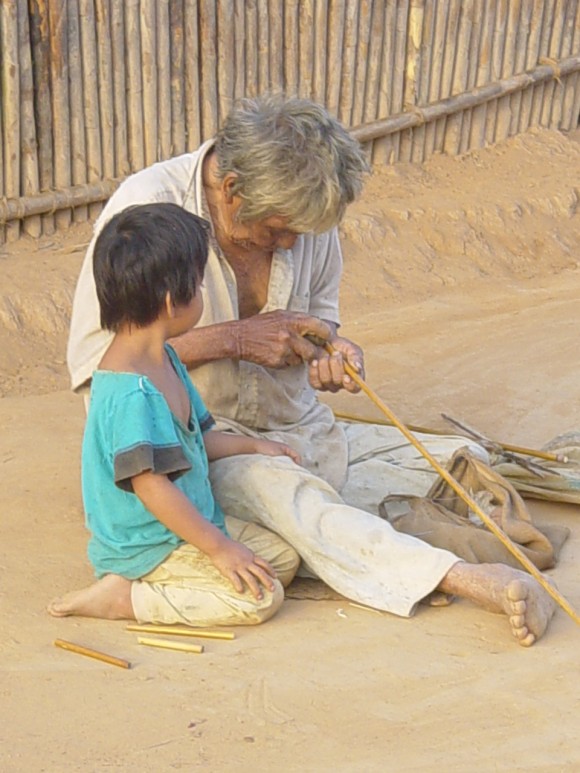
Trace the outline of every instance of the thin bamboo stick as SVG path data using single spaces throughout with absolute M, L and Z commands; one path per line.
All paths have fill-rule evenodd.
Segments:
M 245 0 L 235 0 L 234 19 L 234 26 L 235 48 L 234 58 L 235 62 L 234 73 L 234 95 L 236 100 L 240 100 L 245 94 L 246 73 L 245 72 L 246 43 L 245 14 L 244 8 L 245 4 Z
M 137 642 L 142 645 L 158 648 L 195 654 L 199 654 L 203 653 L 204 649 L 202 645 L 189 644 L 160 639 L 154 639 L 146 637 L 138 637 Z
M 49 0 L 51 59 L 50 76 L 51 80 L 52 111 L 54 130 L 53 138 L 54 146 L 54 184 L 56 188 L 65 188 L 71 186 L 70 143 L 69 75 L 68 70 L 67 4 L 61 0 Z M 72 217 L 71 211 L 65 210 L 57 212 L 55 220 L 57 229 L 65 229 L 70 225 Z
M 269 28 L 269 74 L 270 88 L 273 92 L 282 93 L 284 86 L 284 52 L 283 48 L 284 40 L 284 23 L 283 4 L 278 0 L 269 0 L 268 6 Z
M 115 176 L 116 165 L 115 159 L 114 116 L 114 94 L 112 60 L 111 39 L 111 15 L 110 0 L 95 0 L 95 15 L 97 38 L 97 54 L 99 94 L 99 119 L 102 153 L 102 174 L 104 178 L 111 178 Z
M 120 658 L 106 654 L 96 650 L 92 649 L 64 640 L 57 639 L 53 642 L 56 647 L 92 658 L 108 664 L 127 669 L 131 667 L 130 662 Z
M 185 91 L 186 147 L 188 151 L 193 151 L 199 146 L 202 134 L 200 116 L 201 109 L 200 100 L 200 43 L 198 19 L 198 0 L 184 0 L 184 69 Z
M 246 57 L 245 67 L 246 77 L 246 95 L 250 97 L 255 97 L 259 92 L 259 78 L 258 74 L 259 62 L 258 10 L 257 12 L 256 0 L 246 0 L 245 15 L 246 41 L 245 51 Z
M 145 165 L 150 166 L 158 160 L 158 84 L 157 51 L 157 5 L 156 0 L 140 0 L 140 19 L 141 59 L 143 92 L 142 96 L 143 106 L 143 127 L 145 158 Z
M 326 85 L 326 106 L 333 115 L 339 115 L 340 89 L 342 74 L 342 66 L 343 60 L 342 56 L 344 36 L 345 16 L 345 0 L 334 0 L 329 7 L 328 26 L 327 80 Z M 285 0 L 288 6 L 295 0 Z
M 357 46 L 354 77 L 354 90 L 350 125 L 363 123 L 364 108 L 366 101 L 367 80 L 369 79 L 370 62 L 369 55 L 372 8 L 372 0 L 360 0 L 357 39 Z
M 82 185 L 74 186 L 62 191 L 49 191 L 13 199 L 0 199 L 0 226 L 9 222 L 40 214 L 51 213 L 64 209 L 68 209 L 93 204 L 104 201 L 113 193 L 119 184 L 118 180 L 104 180 Z
M 157 0 L 156 8 L 157 14 L 157 75 L 158 83 L 157 106 L 158 138 L 158 159 L 163 160 L 172 157 L 172 123 L 173 119 L 172 112 L 171 85 L 171 37 L 169 7 L 169 0 Z
M 458 25 L 455 61 L 453 71 L 451 90 L 453 94 L 466 92 L 469 64 L 469 59 L 475 55 L 472 45 L 472 33 L 473 25 L 472 20 L 474 7 L 473 0 L 466 0 L 461 4 Z M 464 112 L 458 112 L 448 118 L 445 128 L 444 152 L 449 155 L 458 155 L 460 151 Z
M 32 46 L 32 61 L 35 98 L 35 120 L 37 132 L 40 191 L 50 190 L 53 186 L 53 127 L 51 107 L 50 80 L 47 76 L 50 64 L 49 21 L 47 0 L 29 0 L 29 17 Z M 44 235 L 52 235 L 55 230 L 54 214 L 42 215 L 42 230 Z
M 231 111 L 234 100 L 234 66 L 235 60 L 232 54 L 235 48 L 234 27 L 232 21 L 234 13 L 234 0 L 220 0 L 217 4 L 217 35 L 216 39 L 217 57 L 217 92 L 219 99 L 219 125 L 222 125 L 226 117 Z
M 184 62 L 184 12 L 182 0 L 170 0 L 169 5 L 170 48 L 171 130 L 171 155 L 180 155 L 186 151 L 185 102 Z
M 79 6 L 82 54 L 83 58 L 83 80 L 84 114 L 86 138 L 87 164 L 87 180 L 92 183 L 101 180 L 103 176 L 102 146 L 101 141 L 99 101 L 99 92 L 95 86 L 98 69 L 98 53 L 96 35 L 96 21 L 93 0 L 80 0 Z M 97 217 L 101 208 L 99 204 L 90 204 L 89 209 L 89 216 L 92 220 Z
M 324 0 L 316 0 L 314 22 L 314 64 L 312 86 L 313 99 L 320 104 L 325 104 L 325 99 L 326 82 L 328 75 L 327 67 L 328 45 L 328 3 Z
M 295 54 L 299 51 L 298 22 L 298 0 L 284 0 L 283 15 L 284 13 L 284 37 L 283 52 L 284 74 L 284 91 L 289 96 L 295 96 L 298 94 L 299 72 L 298 56 Z
M 262 94 L 270 90 L 269 51 L 269 21 L 268 4 L 267 0 L 257 0 L 257 24 L 258 46 L 258 93 Z
M 385 9 L 379 90 L 378 109 L 377 115 L 385 119 L 393 113 L 393 83 L 396 77 L 401 77 L 396 71 L 395 60 L 395 48 L 396 30 L 395 26 L 396 12 L 396 3 L 388 2 Z M 382 163 L 391 164 L 394 160 L 393 140 L 391 136 L 383 136 L 373 142 L 372 159 L 374 163 Z
M 418 105 L 418 94 L 420 71 L 421 43 L 423 35 L 424 11 L 424 5 L 423 0 L 410 0 L 407 27 L 406 56 L 405 63 L 405 73 L 403 93 L 403 106 L 406 111 L 412 110 Z M 409 129 L 401 134 L 399 157 L 400 161 L 407 162 L 411 161 L 413 154 L 413 149 L 415 138 L 413 130 Z
M 78 0 L 69 0 L 68 7 L 68 36 L 69 58 L 69 88 L 71 127 L 71 178 L 73 186 L 86 183 L 87 173 L 85 160 L 86 158 L 86 148 L 83 103 L 82 58 L 80 31 L 79 9 Z M 88 217 L 88 206 L 82 206 L 72 209 L 73 222 L 85 222 Z
M 125 12 L 125 43 L 127 74 L 127 117 L 129 156 L 130 168 L 132 172 L 145 168 L 145 154 L 143 118 L 143 87 L 141 63 L 141 43 L 139 9 L 139 0 L 126 0 L 124 4 Z
M 30 37 L 28 7 L 25 1 L 21 0 L 17 4 L 20 65 L 20 116 L 21 138 L 21 192 L 24 196 L 39 192 L 39 177 L 36 132 L 34 117 L 34 87 L 32 73 L 31 44 Z M 39 237 L 43 231 L 40 216 L 33 216 L 23 221 L 23 229 L 25 233 L 34 238 Z M 0 125 L 0 146 L 2 143 L 2 130 Z M 2 164 L 2 156 L 0 152 L 0 167 Z M 0 181 L 0 196 L 2 192 L 2 185 Z
M 314 5 L 313 0 L 302 0 L 299 4 L 299 72 L 298 92 L 299 96 L 309 99 L 312 97 L 314 60 Z
M 481 520 L 488 528 L 558 604 L 580 626 L 580 618 L 563 596 L 551 585 L 536 567 L 528 558 L 505 534 L 470 495 L 429 452 L 365 382 L 354 368 L 345 362 L 345 371 L 351 378 L 379 409 L 399 430 L 404 436 L 420 453 L 456 493 Z M 334 354 L 336 350 L 328 343 L 324 346 L 330 355 Z
M 352 125 L 352 112 L 354 93 L 354 83 L 357 49 L 358 15 L 359 3 L 354 0 L 346 0 L 343 49 L 342 50 L 342 62 L 341 83 L 338 116 L 340 121 L 347 126 Z
M 114 1 L 111 6 L 111 48 L 113 75 L 113 101 L 115 136 L 115 175 L 120 178 L 127 176 L 130 172 L 128 133 L 127 98 L 127 81 L 125 47 L 125 22 L 123 6 L 120 2 Z
M 436 7 L 434 3 L 426 3 L 424 11 L 420 49 L 419 70 L 417 92 L 417 105 L 423 107 L 427 105 L 429 101 L 430 75 L 432 58 L 433 43 L 435 24 L 435 13 Z M 411 160 L 415 163 L 422 163 L 426 157 L 425 141 L 426 137 L 426 127 L 422 125 L 413 130 L 413 139 Z
M 20 122 L 20 73 L 18 49 L 18 18 L 16 4 L 12 3 L 0 3 L 0 49 L 2 54 L 0 62 L 0 108 L 3 114 L 4 134 L 4 195 L 11 197 L 20 197 L 20 167 L 21 163 L 20 148 L 21 127 Z M 20 223 L 13 221 L 6 230 L 6 240 L 11 243 L 20 237 Z
M 479 59 L 482 30 L 483 6 L 486 0 L 474 0 L 472 7 L 472 26 L 469 61 L 468 66 L 466 88 L 467 91 L 474 89 L 476 85 L 477 73 L 477 68 Z M 466 152 L 471 148 L 470 142 L 473 114 L 473 110 L 468 110 L 463 112 L 463 119 L 461 129 L 461 136 L 459 150 L 460 155 Z
M 428 100 L 429 104 L 433 104 L 442 99 L 442 81 L 443 63 L 447 25 L 447 19 L 449 12 L 449 0 L 442 0 L 435 5 L 436 12 L 434 24 L 432 50 L 429 81 Z M 425 127 L 424 157 L 428 158 L 434 153 L 436 144 L 436 124 L 430 124 Z
M 531 7 L 530 28 L 526 50 L 525 65 L 525 70 L 529 70 L 533 68 L 537 65 L 539 57 L 541 34 L 543 23 L 545 0 L 533 0 Z M 530 126 L 534 88 L 530 87 L 522 91 L 522 101 L 518 126 L 518 133 L 526 131 Z
M 182 636 L 196 638 L 204 638 L 220 640 L 235 640 L 235 634 L 230 632 L 218 631 L 213 631 L 202 629 L 196 629 L 162 625 L 138 624 L 130 624 L 126 626 L 126 631 L 135 632 L 150 633 Z

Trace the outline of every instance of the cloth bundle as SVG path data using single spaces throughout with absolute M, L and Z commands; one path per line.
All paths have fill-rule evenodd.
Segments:
M 443 479 L 439 479 L 431 488 L 426 497 L 390 495 L 381 502 L 378 512 L 397 530 L 421 539 L 435 547 L 446 549 L 469 563 L 490 563 L 499 562 L 521 569 L 522 565 L 517 559 Z M 569 535 L 569 528 L 558 526 L 535 526 L 524 502 L 512 484 L 483 462 L 475 457 L 464 447 L 454 454 L 448 465 L 448 472 L 470 495 L 481 508 L 541 571 L 554 566 L 562 546 Z

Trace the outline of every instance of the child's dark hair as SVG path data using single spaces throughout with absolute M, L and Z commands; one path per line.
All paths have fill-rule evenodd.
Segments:
M 167 292 L 175 305 L 186 305 L 191 301 L 203 276 L 208 254 L 208 223 L 174 203 L 154 203 L 129 207 L 111 218 L 106 224 L 96 240 L 93 257 L 93 270 L 100 309 L 101 327 L 116 332 L 123 323 L 143 327 L 157 320 L 164 305 Z

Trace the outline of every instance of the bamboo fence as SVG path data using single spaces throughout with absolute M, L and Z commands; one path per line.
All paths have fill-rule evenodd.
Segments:
M 538 126 L 568 131 L 578 126 L 580 107 L 580 0 L 0 0 L 0 243 L 24 236 L 37 237 L 95 217 L 122 178 L 153 163 L 194 149 L 214 134 L 237 99 L 270 91 L 303 96 L 325 104 L 367 148 L 373 163 L 422 162 L 434 153 L 461 154 Z

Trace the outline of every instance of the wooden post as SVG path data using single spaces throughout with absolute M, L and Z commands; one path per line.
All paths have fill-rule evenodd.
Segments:
M 344 35 L 342 54 L 342 67 L 340 93 L 339 110 L 338 116 L 342 123 L 348 126 L 352 124 L 352 111 L 354 95 L 354 82 L 356 62 L 357 46 L 358 18 L 359 3 L 355 0 L 346 0 Z
M 313 0 L 302 0 L 299 4 L 299 73 L 298 95 L 309 100 L 312 96 L 314 57 L 314 7 Z
M 467 79 L 465 87 L 468 91 L 474 89 L 476 85 L 477 73 L 482 34 L 483 8 L 486 0 L 474 0 L 472 7 L 472 29 L 468 67 L 467 74 Z M 470 144 L 473 110 L 467 110 L 463 114 L 459 152 L 461 155 L 471 148 Z
M 202 140 L 206 140 L 215 135 L 218 124 L 217 56 L 216 55 L 216 41 L 217 29 L 216 8 L 214 0 L 200 0 L 199 26 L 200 40 L 201 94 L 200 100 L 202 123 Z
M 549 59 L 557 60 L 560 58 L 566 8 L 571 0 L 556 0 L 554 10 L 548 54 Z M 553 123 L 553 104 L 561 98 L 562 84 L 561 79 L 555 79 L 545 85 L 544 90 L 541 117 L 541 125 L 550 128 L 557 128 L 557 125 Z
M 442 81 L 443 65 L 446 43 L 447 20 L 449 13 L 449 0 L 441 0 L 436 6 L 433 37 L 430 73 L 430 79 L 428 100 L 429 104 L 435 103 L 443 96 L 442 89 Z M 425 126 L 425 158 L 429 157 L 434 153 L 436 145 L 436 124 Z
M 269 42 L 269 57 L 270 89 L 275 93 L 280 93 L 284 91 L 284 12 L 283 3 L 278 0 L 269 0 L 268 5 L 269 31 L 270 29 Z
M 183 154 L 186 150 L 185 103 L 184 58 L 184 10 L 182 0 L 169 0 L 169 19 L 171 46 L 170 66 L 171 70 L 171 151 L 172 156 Z
M 143 125 L 143 88 L 141 62 L 141 43 L 139 9 L 139 0 L 126 0 L 124 5 L 125 11 L 125 36 L 127 41 L 131 41 L 131 45 L 126 47 L 127 77 L 127 103 L 129 158 L 131 173 L 145 168 L 145 155 Z
M 107 179 L 114 178 L 116 169 L 115 156 L 113 78 L 111 40 L 111 17 L 110 0 L 95 0 L 95 14 L 97 38 L 97 47 L 99 103 L 99 119 L 102 153 L 102 176 Z
M 244 97 L 246 88 L 246 39 L 245 16 L 245 0 L 235 0 L 234 19 L 235 57 L 234 80 L 234 92 L 235 100 L 239 100 Z
M 0 4 L 0 48 L 1 52 L 0 89 L 0 109 L 3 113 L 4 135 L 4 195 L 8 197 L 19 197 L 21 193 L 20 186 L 20 72 L 18 50 L 18 16 L 15 2 Z M 18 239 L 20 235 L 20 223 L 14 222 L 9 224 L 6 230 L 6 240 L 10 242 Z
M 417 105 L 422 108 L 429 103 L 429 94 L 434 32 L 436 3 L 426 3 L 424 10 L 419 57 L 419 67 L 417 89 Z M 411 160 L 416 163 L 422 163 L 426 157 L 425 139 L 426 135 L 426 125 L 420 125 L 413 132 L 412 152 Z
M 68 7 L 68 37 L 69 59 L 69 88 L 71 128 L 71 177 L 73 186 L 87 182 L 85 127 L 83 105 L 83 73 L 78 0 L 69 0 Z M 88 217 L 88 207 L 83 205 L 74 209 L 72 213 L 74 222 L 85 222 Z
M 157 0 L 156 10 L 157 14 L 157 70 L 158 86 L 157 111 L 158 133 L 158 147 L 157 151 L 159 160 L 166 160 L 172 156 L 172 121 L 171 60 L 171 38 L 169 4 L 169 0 Z
M 234 14 L 234 0 L 219 0 L 217 7 L 218 11 L 217 24 L 217 37 L 216 41 L 217 53 L 217 67 L 218 79 L 217 92 L 219 96 L 219 125 L 221 126 L 232 108 L 234 100 L 234 66 L 235 60 L 233 54 L 235 47 L 235 41 L 233 20 Z
M 517 31 L 517 39 L 515 45 L 515 55 L 513 72 L 518 74 L 526 71 L 526 62 L 527 50 L 530 34 L 531 17 L 533 6 L 531 0 L 524 0 L 521 4 L 521 8 Z M 521 118 L 523 95 L 521 91 L 510 98 L 510 109 L 511 117 L 509 131 L 510 136 L 517 134 Z
M 550 37 L 554 22 L 554 4 L 551 0 L 547 0 L 544 9 L 540 38 L 537 64 L 543 59 L 549 57 L 550 49 Z M 536 127 L 541 125 L 544 100 L 544 94 L 545 84 L 542 82 L 535 87 L 533 92 L 530 116 L 530 126 Z
M 368 70 L 366 96 L 364 101 L 362 119 L 363 123 L 374 120 L 380 115 L 379 111 L 380 89 L 381 68 L 385 30 L 385 3 L 374 3 L 372 7 L 372 14 L 370 30 L 370 40 L 368 52 Z
M 473 0 L 465 0 L 461 5 L 457 36 L 456 53 L 452 82 L 452 94 L 462 93 L 466 90 L 470 57 L 476 55 L 472 38 L 474 5 Z M 448 118 L 445 129 L 444 150 L 447 155 L 459 155 L 461 143 L 462 131 L 465 115 L 462 111 Z
M 350 121 L 350 125 L 362 124 L 366 97 L 367 80 L 369 75 L 370 63 L 369 57 L 372 4 L 372 0 L 360 0 L 359 7 L 356 59 L 355 59 L 353 104 Z
M 31 45 L 27 2 L 20 0 L 17 4 L 20 63 L 20 116 L 21 138 L 21 191 L 23 195 L 30 195 L 39 192 L 39 179 L 36 131 L 34 116 L 34 88 L 32 70 Z M 41 218 L 37 215 L 23 220 L 23 231 L 34 238 L 40 237 L 42 230 Z M 0 124 L 0 146 L 2 143 L 2 129 Z M 2 184 L 0 180 L 0 195 L 2 195 Z M 2 156 L 0 152 L 0 166 L 2 166 Z
M 454 88 L 453 76 L 458 43 L 459 21 L 461 10 L 461 0 L 451 0 L 447 22 L 446 35 L 443 56 L 441 79 L 441 98 L 447 98 L 453 95 L 453 86 Z M 447 122 L 447 118 L 443 118 L 436 123 L 435 130 L 435 151 L 444 152 Z
M 521 0 L 510 0 L 508 12 L 501 72 L 501 77 L 506 78 L 514 74 L 516 58 L 516 47 L 518 43 L 524 48 L 524 43 L 519 33 L 522 29 L 520 22 L 521 8 Z M 498 143 L 509 137 L 512 124 L 512 111 L 515 107 L 512 95 L 498 99 L 498 105 L 494 138 L 494 142 Z
M 338 116 L 339 109 L 343 56 L 342 58 L 344 35 L 345 13 L 344 0 L 334 0 L 330 6 L 328 20 L 328 43 L 327 66 L 326 97 L 326 106 L 333 115 Z M 286 0 L 288 5 L 290 0 Z
M 501 78 L 502 66 L 505 44 L 507 24 L 508 6 L 509 0 L 497 0 L 497 6 L 495 18 L 495 26 L 493 32 L 493 44 L 491 52 L 491 79 L 493 82 L 497 81 Z M 498 106 L 496 101 L 488 103 L 486 117 L 485 136 L 486 144 L 493 144 L 495 140 L 495 130 L 497 119 Z
M 395 42 L 396 32 L 395 28 L 396 10 L 396 4 L 391 2 L 386 4 L 384 20 L 378 106 L 378 117 L 386 118 L 393 113 L 393 84 L 396 77 L 395 58 Z M 372 158 L 373 163 L 384 163 L 389 164 L 393 162 L 394 151 L 392 137 L 388 136 L 373 141 Z
M 145 165 L 150 166 L 158 160 L 158 83 L 157 54 L 157 5 L 156 0 L 140 0 L 140 26 L 141 48 L 141 60 L 143 91 L 143 121 L 145 160 Z
M 567 0 L 562 10 L 562 29 L 559 48 L 558 52 L 555 58 L 560 59 L 566 58 L 572 53 L 572 49 L 574 30 L 574 23 L 576 19 L 578 0 Z M 557 82 L 554 87 L 549 125 L 555 129 L 566 128 L 562 125 L 563 109 L 564 101 L 567 93 L 570 89 L 569 87 L 575 76 L 569 76 L 568 78 L 564 78 Z
M 125 41 L 125 21 L 123 5 L 115 0 L 111 6 L 111 47 L 113 78 L 114 140 L 115 148 L 115 177 L 122 178 L 128 176 L 131 170 L 129 155 L 127 102 L 127 91 L 128 85 L 126 68 Z
M 580 73 L 574 73 L 566 78 L 566 90 L 562 107 L 563 115 L 562 128 L 566 130 L 573 130 L 578 128 L 580 116 Z M 570 43 L 570 52 L 580 51 L 580 5 L 578 2 L 574 10 L 573 21 L 573 30 Z
M 71 186 L 70 144 L 71 146 L 70 127 L 68 48 L 67 25 L 67 4 L 62 0 L 49 0 L 49 7 L 51 58 L 51 65 L 50 72 L 53 122 L 54 162 L 54 184 L 56 188 L 65 188 Z M 57 213 L 55 220 L 57 229 L 66 229 L 70 224 L 73 215 L 68 209 Z
M 186 133 L 186 146 L 188 151 L 194 151 L 201 143 L 200 95 L 201 90 L 200 75 L 200 44 L 198 18 L 198 0 L 184 0 L 184 70 L 186 109 L 185 107 Z
M 29 13 L 30 29 L 33 53 L 32 58 L 33 76 L 35 96 L 35 122 L 37 130 L 38 154 L 40 187 L 41 191 L 50 190 L 53 186 L 53 127 L 51 106 L 50 81 L 47 75 L 50 67 L 50 53 L 48 9 L 47 0 L 29 0 Z M 55 230 L 55 222 L 53 213 L 47 213 L 42 216 L 42 230 L 44 235 L 52 235 Z
M 405 70 L 403 92 L 403 106 L 405 111 L 415 109 L 418 102 L 418 93 L 422 50 L 421 43 L 423 35 L 424 9 L 423 0 L 410 0 L 407 27 Z M 406 162 L 411 161 L 413 155 L 414 135 L 414 130 L 410 129 L 401 135 L 400 141 L 399 160 Z
M 246 0 L 245 13 L 246 41 L 245 51 L 246 55 L 245 69 L 246 75 L 245 79 L 246 83 L 246 96 L 251 97 L 255 97 L 259 92 L 258 63 L 258 51 L 259 47 L 258 26 L 258 17 L 256 4 L 256 0 Z
M 256 4 L 257 10 L 258 68 L 258 93 L 261 94 L 270 91 L 269 49 L 270 45 L 270 38 L 268 4 L 267 0 L 257 0 Z
M 320 104 L 325 104 L 326 81 L 328 76 L 327 66 L 328 44 L 328 3 L 319 0 L 315 5 L 314 28 L 314 60 L 312 90 L 313 99 Z
M 103 179 L 102 148 L 100 126 L 99 96 L 96 81 L 98 62 L 96 34 L 96 19 L 92 0 L 80 0 L 79 8 L 80 16 L 81 41 L 83 61 L 83 82 L 84 110 L 87 156 L 87 180 L 92 183 Z M 92 220 L 97 217 L 102 208 L 100 204 L 90 204 L 89 209 L 89 216 Z
M 537 64 L 540 56 L 540 46 L 543 23 L 545 0 L 533 0 L 531 7 L 530 28 L 527 44 L 524 69 L 529 70 L 533 69 Z M 524 132 L 529 128 L 531 120 L 532 106 L 534 94 L 534 87 L 532 86 L 524 90 L 522 94 L 522 100 L 518 125 L 518 132 Z

